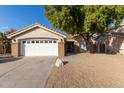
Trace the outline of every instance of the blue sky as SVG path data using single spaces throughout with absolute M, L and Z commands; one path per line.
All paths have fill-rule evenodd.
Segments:
M 6 31 L 11 28 L 14 28 L 18 30 L 23 28 L 24 27 L 28 26 L 35 23 L 40 23 L 47 26 L 48 27 L 53 28 L 52 25 L 45 16 L 44 13 L 45 15 L 45 10 L 43 6 L 39 5 L 26 5 L 28 6 L 22 5 L 9 5 L 11 6 L 5 5 L 0 5 L 0 32 L 2 32 Z M 111 23 L 110 26 L 114 26 L 115 22 L 113 23 Z M 124 22 L 124 19 L 123 20 Z
M 0 32 L 2 32 L 6 31 L 11 28 L 13 28 L 17 29 L 17 30 L 32 24 L 36 23 L 40 23 L 47 26 L 51 28 L 52 26 L 49 22 L 47 18 L 46 18 L 44 14 L 45 12 L 44 8 L 43 6 L 35 5 L 31 5 L 23 6 L 25 5 L 19 6 L 4 6 L 0 5 Z

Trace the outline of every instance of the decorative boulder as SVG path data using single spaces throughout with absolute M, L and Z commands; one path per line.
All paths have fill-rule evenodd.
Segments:
M 55 66 L 60 67 L 64 66 L 63 65 L 63 63 L 61 59 L 59 57 L 56 61 Z

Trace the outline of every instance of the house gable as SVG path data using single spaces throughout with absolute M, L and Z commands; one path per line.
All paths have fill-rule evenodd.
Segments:
M 35 38 L 33 39 L 38 38 L 49 38 L 58 39 L 60 42 L 61 39 L 65 40 L 64 39 L 66 36 L 60 33 L 55 31 L 42 26 L 40 24 L 37 24 L 33 25 L 29 27 L 25 28 L 20 31 L 18 31 L 7 36 L 7 37 L 12 39 L 13 40 L 18 42 L 18 41 L 22 39 L 26 39 Z
M 63 41 L 65 39 L 63 37 L 58 35 L 45 30 L 41 28 L 37 27 L 37 28 L 29 30 L 30 31 L 25 32 L 15 36 L 16 37 L 11 38 L 14 40 L 18 42 L 19 40 L 26 39 L 43 39 L 48 38 L 57 39 L 59 42 L 62 38 Z

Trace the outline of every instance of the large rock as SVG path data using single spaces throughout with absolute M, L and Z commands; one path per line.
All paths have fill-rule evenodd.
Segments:
M 56 61 L 55 66 L 60 67 L 64 66 L 63 65 L 63 62 L 59 57 Z

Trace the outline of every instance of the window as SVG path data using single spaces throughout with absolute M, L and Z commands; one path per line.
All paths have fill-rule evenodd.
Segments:
M 49 41 L 49 43 L 52 43 L 52 41 Z
M 27 41 L 27 43 L 30 43 L 30 41 Z
M 45 41 L 45 43 L 48 43 L 48 41 Z
M 23 44 L 27 42 L 25 41 L 23 41 Z
M 36 41 L 36 43 L 39 43 L 39 41 Z
M 43 41 L 40 41 L 40 43 L 43 43 Z
M 32 41 L 32 43 L 35 43 L 35 41 Z
M 52 41 L 55 43 L 56 43 L 56 41 Z

